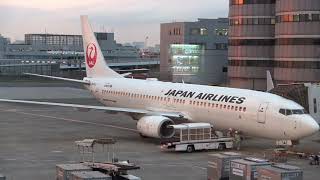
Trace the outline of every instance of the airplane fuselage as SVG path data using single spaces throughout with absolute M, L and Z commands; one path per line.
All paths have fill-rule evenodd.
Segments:
M 95 79 L 85 78 L 92 83 L 88 88 L 95 97 L 106 106 L 133 108 L 144 109 L 156 111 L 181 112 L 187 116 L 190 121 L 195 122 L 207 122 L 213 125 L 215 129 L 225 130 L 231 128 L 238 130 L 249 135 L 280 140 L 296 140 L 306 136 L 310 135 L 310 126 L 313 126 L 314 121 L 309 114 L 294 114 L 287 116 L 279 113 L 280 108 L 301 110 L 304 108 L 294 102 L 273 94 L 262 92 L 249 90 L 220 87 L 175 83 L 156 81 L 120 78 L 113 78 Z

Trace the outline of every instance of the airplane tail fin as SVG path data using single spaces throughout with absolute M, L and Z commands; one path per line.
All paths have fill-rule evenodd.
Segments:
M 272 78 L 270 71 L 268 69 L 267 74 L 267 92 L 268 92 L 275 88 Z
M 108 67 L 101 50 L 99 45 L 90 25 L 88 20 L 88 16 L 81 16 L 82 33 L 83 37 L 84 54 L 86 66 L 86 69 L 87 77 L 110 77 L 121 78 L 124 77 L 114 71 Z

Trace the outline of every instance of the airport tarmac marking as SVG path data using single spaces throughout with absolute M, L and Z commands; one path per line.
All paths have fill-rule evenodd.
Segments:
M 63 153 L 63 151 L 55 150 L 56 151 L 51 151 L 51 153 Z
M 53 119 L 61 120 L 70 122 L 74 122 L 79 123 L 93 125 L 106 127 L 118 129 L 133 132 L 137 133 L 139 132 L 135 129 L 128 128 L 119 126 L 105 124 L 90 122 L 78 120 L 66 118 L 51 116 L 47 115 L 43 115 L 39 114 L 29 113 L 18 111 L 12 111 L 12 109 L 0 109 L 0 111 L 7 112 L 15 113 L 18 114 L 22 114 L 32 116 L 48 118 Z

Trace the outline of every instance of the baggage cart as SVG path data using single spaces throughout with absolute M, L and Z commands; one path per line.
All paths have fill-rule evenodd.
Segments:
M 171 125 L 175 130 L 175 135 L 172 139 L 167 141 L 161 145 L 161 149 L 173 149 L 176 151 L 185 151 L 190 153 L 197 150 L 221 150 L 233 148 L 233 138 L 225 137 L 220 137 L 216 135 L 215 131 L 212 130 L 211 124 L 207 123 L 186 123 L 182 124 L 176 125 Z

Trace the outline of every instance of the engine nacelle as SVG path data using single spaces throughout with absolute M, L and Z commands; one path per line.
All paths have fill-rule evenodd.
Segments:
M 175 123 L 172 120 L 166 117 L 162 116 L 143 116 L 137 123 L 137 130 L 144 136 L 156 138 L 170 138 L 174 136 L 174 128 L 171 128 L 167 126 L 172 125 Z

